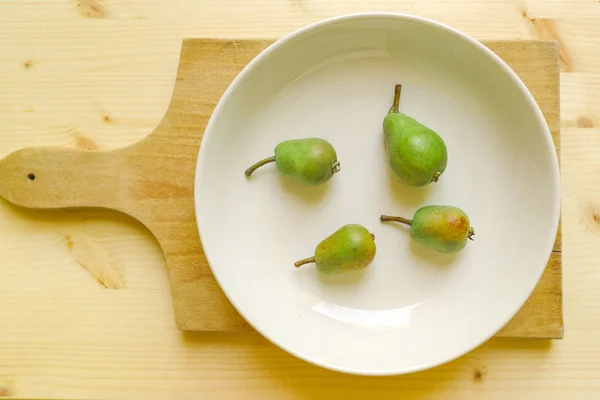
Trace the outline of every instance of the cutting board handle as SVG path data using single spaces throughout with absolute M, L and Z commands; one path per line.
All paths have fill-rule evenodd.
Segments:
M 12 203 L 22 207 L 43 209 L 54 208 L 93 207 L 114 208 L 126 212 L 120 201 L 120 196 L 126 189 L 128 175 L 127 166 L 123 164 L 122 150 L 97 152 L 58 148 L 26 148 L 10 154 L 0 161 L 0 195 Z

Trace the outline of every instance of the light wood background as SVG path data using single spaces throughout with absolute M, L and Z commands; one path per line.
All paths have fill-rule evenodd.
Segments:
M 51 212 L 23 211 L 0 201 L 0 396 L 109 399 L 286 398 L 338 398 L 473 399 L 597 399 L 600 395 L 600 3 L 596 0 L 372 0 L 78 0 L 1 0 L 0 5 L 0 157 L 25 146 L 52 145 L 109 150 L 131 144 L 150 133 L 164 115 L 172 90 L 183 37 L 276 38 L 300 26 L 326 17 L 355 11 L 400 11 L 438 19 L 480 39 L 554 38 L 561 43 L 561 89 L 565 340 L 559 341 L 494 339 L 459 360 L 425 372 L 402 377 L 362 378 L 326 371 L 293 358 L 255 334 L 182 334 L 174 325 L 170 291 L 161 251 L 149 233 L 137 223 L 117 214 L 94 211 Z

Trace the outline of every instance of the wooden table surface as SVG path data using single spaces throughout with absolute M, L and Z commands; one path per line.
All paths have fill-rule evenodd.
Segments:
M 599 399 L 600 392 L 600 3 L 596 0 L 385 0 L 363 1 L 333 0 L 3 0 L 0 4 L 0 157 L 26 146 L 53 145 L 93 149 L 113 149 L 134 143 L 152 131 L 164 114 L 171 96 L 182 37 L 276 38 L 306 24 L 330 16 L 359 11 L 400 11 L 433 18 L 451 25 L 479 39 L 555 38 L 561 45 L 561 90 L 565 338 L 561 341 L 493 339 L 463 358 L 431 370 L 403 377 L 363 378 L 326 371 L 295 359 L 256 334 L 182 334 L 174 325 L 170 292 L 160 248 L 144 228 L 120 215 L 98 211 L 44 212 L 20 210 L 0 200 L 0 396 L 103 399 L 272 398 L 342 398 L 479 399 Z M 109 269 L 118 275 L 123 287 L 119 290 L 106 289 L 93 276 Z

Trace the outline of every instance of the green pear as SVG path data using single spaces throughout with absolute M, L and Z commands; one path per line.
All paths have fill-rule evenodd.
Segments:
M 412 186 L 424 186 L 432 182 L 437 182 L 445 170 L 447 163 L 447 148 L 442 138 L 435 132 L 411 117 L 399 112 L 399 104 L 402 85 L 396 85 L 393 104 L 383 122 L 383 129 L 387 144 L 388 162 L 392 172 L 399 179 Z
M 334 174 L 340 170 L 340 164 L 337 160 L 337 155 L 333 146 L 326 140 L 319 138 L 304 138 L 284 141 L 278 144 L 274 150 L 274 156 L 260 161 L 253 165 L 245 171 L 245 176 L 250 177 L 256 169 L 268 163 L 275 162 L 277 170 L 283 175 L 291 178 L 304 184 L 315 186 L 322 184 L 329 180 Z
M 297 261 L 294 265 L 297 267 L 310 263 L 315 263 L 318 271 L 323 274 L 328 275 L 334 275 L 366 268 L 374 259 L 376 252 L 375 237 L 363 226 L 356 224 L 349 224 L 343 226 L 319 243 L 316 247 L 313 257 Z
M 445 205 L 432 205 L 419 208 L 415 213 L 412 220 L 401 217 L 382 215 L 380 218 L 382 222 L 399 222 L 410 226 L 410 236 L 413 241 L 432 249 L 442 253 L 455 253 L 460 251 L 467 245 L 467 239 L 473 240 L 474 230 L 470 225 L 469 219 L 466 213 L 459 208 Z

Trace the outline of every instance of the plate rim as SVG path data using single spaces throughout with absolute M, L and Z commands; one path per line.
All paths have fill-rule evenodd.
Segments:
M 497 327 L 481 340 L 475 341 L 464 349 L 457 352 L 453 356 L 443 358 L 435 362 L 415 365 L 411 367 L 379 369 L 375 370 L 352 367 L 343 367 L 324 362 L 315 357 L 307 355 L 284 345 L 256 326 L 240 309 L 228 293 L 211 262 L 211 251 L 202 245 L 210 269 L 227 299 L 235 309 L 250 326 L 269 341 L 286 352 L 304 361 L 323 368 L 352 375 L 369 376 L 391 376 L 408 374 L 433 368 L 448 363 L 469 353 L 489 340 L 515 316 L 532 294 L 545 271 L 552 254 L 561 216 L 561 179 L 559 162 L 551 132 L 540 108 L 530 91 L 508 64 L 482 43 L 469 35 L 447 24 L 428 18 L 405 13 L 393 12 L 358 12 L 344 14 L 327 18 L 308 24 L 281 37 L 259 53 L 236 75 L 219 99 L 205 127 L 202 142 L 211 137 L 211 129 L 224 104 L 238 85 L 253 68 L 268 55 L 292 40 L 319 27 L 345 21 L 359 19 L 390 19 L 423 25 L 450 33 L 474 47 L 494 61 L 509 77 L 523 95 L 543 130 L 543 137 L 546 143 L 546 150 L 550 152 L 552 181 L 554 188 L 554 196 L 553 225 L 548 233 L 549 237 L 545 252 L 546 256 L 530 289 L 517 308 L 512 312 L 507 320 L 500 321 Z M 196 224 L 200 242 L 202 243 L 203 224 L 200 217 L 199 196 L 200 189 L 199 178 L 207 147 L 200 144 L 194 172 L 194 209 L 196 216 Z

